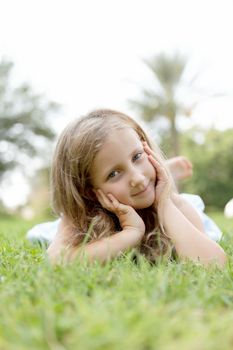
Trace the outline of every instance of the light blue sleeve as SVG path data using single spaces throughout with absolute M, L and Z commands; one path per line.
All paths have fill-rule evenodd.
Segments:
M 199 214 L 204 226 L 206 234 L 213 240 L 215 241 L 219 241 L 222 237 L 222 233 L 220 229 L 218 227 L 213 220 L 204 213 L 205 206 L 203 200 L 197 195 L 182 193 L 181 196 L 194 206 Z
M 27 232 L 26 237 L 30 242 L 35 243 L 39 243 L 42 245 L 48 246 L 53 240 L 54 239 L 57 232 L 60 221 L 60 219 L 59 219 L 55 221 L 38 224 L 33 227 Z

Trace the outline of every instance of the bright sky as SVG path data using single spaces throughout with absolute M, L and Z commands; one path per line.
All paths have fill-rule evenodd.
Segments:
M 18 82 L 29 81 L 36 92 L 45 93 L 47 97 L 63 104 L 63 117 L 60 121 L 59 130 L 71 119 L 97 107 L 107 107 L 121 110 L 133 115 L 127 104 L 128 99 L 138 96 L 141 87 L 151 83 L 151 74 L 142 62 L 142 58 L 149 58 L 162 51 L 169 53 L 178 50 L 189 57 L 189 65 L 186 74 L 187 80 L 200 70 L 200 75 L 195 85 L 201 91 L 206 91 L 204 96 L 192 115 L 192 121 L 205 126 L 214 125 L 220 128 L 233 127 L 233 46 L 232 42 L 233 24 L 232 18 L 233 8 L 233 0 L 82 0 L 0 0 L 0 55 L 15 61 L 15 77 Z M 22 201 L 27 191 L 22 179 L 21 191 L 18 191 L 17 199 L 13 189 L 4 190 L 6 203 L 10 205 Z M 207 98 L 207 96 L 216 93 L 224 93 L 225 97 Z

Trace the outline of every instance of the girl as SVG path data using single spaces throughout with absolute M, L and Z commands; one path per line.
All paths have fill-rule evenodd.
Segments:
M 139 125 L 131 118 L 119 112 L 110 110 L 97 110 L 69 125 L 60 136 L 55 152 L 52 168 L 52 193 L 53 207 L 57 215 L 61 216 L 58 232 L 48 249 L 48 254 L 52 262 L 58 262 L 61 258 L 71 262 L 77 257 L 82 258 L 83 254 L 91 261 L 96 260 L 103 262 L 118 256 L 129 249 L 137 247 L 149 260 L 154 262 L 160 256 L 165 254 L 169 257 L 174 247 L 177 255 L 182 259 L 189 259 L 200 262 L 205 265 L 216 262 L 220 265 L 225 265 L 226 257 L 222 248 L 205 234 L 203 224 L 196 210 L 181 196 L 177 193 L 172 179 L 159 149 L 148 137 Z
M 60 221 L 58 218 L 57 220 L 50 222 L 41 223 L 36 225 L 27 232 L 27 238 L 33 243 L 39 243 L 40 245 L 47 246 L 51 243 L 56 235 Z M 209 236 L 216 241 L 220 240 L 222 233 L 212 220 L 208 216 L 204 214 L 205 207 L 203 202 L 199 196 L 190 194 L 182 194 L 198 211 L 204 224 L 204 226 Z M 175 182 L 191 177 L 193 172 L 193 168 L 192 164 L 186 157 L 182 156 L 177 156 L 170 159 L 165 160 L 166 164 L 170 171 Z

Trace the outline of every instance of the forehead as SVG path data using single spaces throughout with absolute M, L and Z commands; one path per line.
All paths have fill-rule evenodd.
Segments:
M 117 129 L 110 132 L 106 140 L 96 156 L 93 163 L 93 167 L 96 171 L 102 170 L 101 167 L 108 167 L 110 168 L 116 164 L 121 162 L 125 157 L 129 157 L 135 150 L 142 146 L 139 136 L 135 130 L 131 128 L 125 128 L 123 129 Z
M 141 144 L 139 136 L 134 129 L 130 128 L 122 128 L 124 129 L 119 129 L 113 130 L 109 133 L 102 147 L 98 153 L 97 152 L 97 157 L 99 154 L 99 158 L 106 156 L 113 151 L 116 150 L 116 153 L 120 155 L 120 154 L 119 150 L 123 151 L 123 153 L 127 152 Z

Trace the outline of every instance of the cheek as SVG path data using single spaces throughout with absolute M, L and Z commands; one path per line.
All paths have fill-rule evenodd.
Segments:
M 149 159 L 148 158 L 144 161 L 146 162 L 146 166 L 148 173 L 151 178 L 155 178 L 154 179 L 155 182 L 157 176 L 156 174 L 156 170 L 152 164 L 151 163 Z
M 102 185 L 102 189 L 105 194 L 109 193 L 113 194 L 118 200 L 118 197 L 122 197 L 122 194 L 125 193 L 125 192 L 122 185 L 120 184 L 107 184 L 103 186 Z
M 119 182 L 119 183 L 106 186 L 104 190 L 105 193 L 111 193 L 118 201 L 123 203 L 126 204 L 128 203 L 128 189 L 126 188 L 124 183 Z

